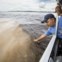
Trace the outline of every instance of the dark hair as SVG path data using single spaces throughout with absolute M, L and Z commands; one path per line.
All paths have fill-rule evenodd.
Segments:
M 60 11 L 58 12 L 62 13 L 62 9 L 60 5 L 57 5 L 55 9 L 55 12 Z
M 62 0 L 58 0 L 58 2 L 61 6 L 62 4 Z
M 61 9 L 61 6 L 59 4 L 55 7 Z

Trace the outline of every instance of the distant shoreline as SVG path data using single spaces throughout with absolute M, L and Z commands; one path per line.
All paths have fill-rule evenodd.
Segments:
M 35 12 L 42 13 L 40 12 L 45 13 L 56 13 L 53 11 L 0 11 L 1 12 Z

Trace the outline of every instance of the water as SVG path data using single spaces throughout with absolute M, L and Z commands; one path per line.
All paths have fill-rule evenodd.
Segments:
M 0 18 L 9 18 L 13 19 L 22 24 L 40 24 L 44 17 L 44 15 L 47 13 L 37 12 L 0 12 Z
M 44 41 L 40 43 L 37 43 L 33 42 L 33 38 L 29 35 L 31 34 L 28 34 L 28 32 L 32 34 L 31 35 L 35 37 L 34 34 L 36 34 L 36 35 L 37 37 L 40 31 L 38 31 L 37 30 L 37 35 L 36 32 L 36 30 L 32 30 L 35 28 L 37 28 L 39 30 L 39 28 L 38 27 L 41 27 L 38 25 L 37 27 L 37 24 L 33 25 L 26 25 L 18 26 L 20 25 L 16 26 L 16 25 L 9 29 L 7 29 L 1 32 L 0 35 L 0 62 L 38 62 L 44 51 L 49 41 L 48 38 L 46 42 Z M 29 31 L 27 32 L 20 27 L 22 27 L 25 26 L 25 29 Z M 9 23 L 8 27 L 10 25 Z M 27 28 L 28 26 L 28 30 Z
M 43 54 L 43 53 L 45 50 L 50 40 L 50 37 L 46 39 L 39 43 L 37 43 L 33 42 L 33 38 L 36 38 L 45 32 L 46 32 L 47 28 L 46 26 L 41 24 L 41 22 L 43 18 L 46 13 L 42 13 L 28 12 L 0 12 L 0 31 L 3 27 L 3 29 L 6 29 L 6 30 L 1 31 L 0 34 L 0 54 L 1 58 L 0 56 L 0 62 L 38 62 L 40 58 Z M 6 28 L 10 26 L 12 28 L 8 29 L 7 30 Z M 18 26 L 15 24 L 20 24 Z M 5 24 L 6 22 L 6 26 Z M 12 26 L 13 24 L 13 28 Z M 23 27 L 23 31 L 22 29 Z

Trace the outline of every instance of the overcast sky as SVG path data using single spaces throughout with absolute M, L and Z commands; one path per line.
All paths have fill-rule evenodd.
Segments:
M 0 0 L 0 11 L 7 11 L 18 10 L 44 10 L 42 9 L 47 10 L 49 10 L 46 8 L 50 8 L 50 9 L 54 7 L 56 4 L 56 2 L 52 2 L 54 3 L 51 2 L 55 0 L 49 0 L 47 4 L 46 1 L 48 0 Z M 41 9 L 40 8 L 41 6 Z

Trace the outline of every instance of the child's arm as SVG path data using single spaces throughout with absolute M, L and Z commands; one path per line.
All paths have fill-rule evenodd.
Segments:
M 36 39 L 34 39 L 34 42 L 36 42 L 45 38 L 47 36 L 44 34 L 42 35 Z

